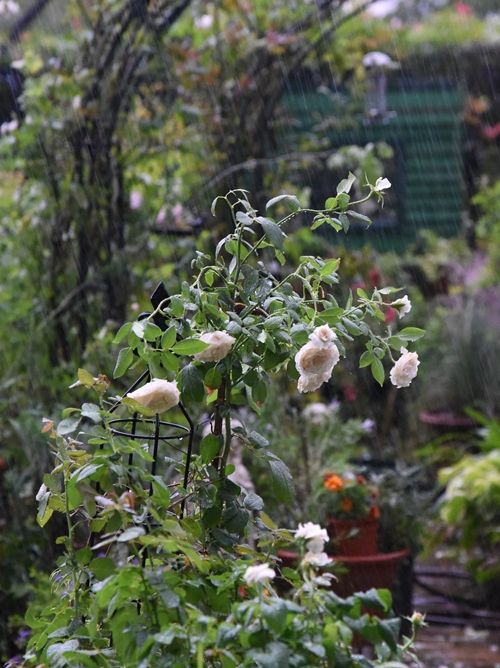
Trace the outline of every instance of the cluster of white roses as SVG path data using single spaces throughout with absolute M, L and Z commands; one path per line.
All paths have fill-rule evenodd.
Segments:
M 310 340 L 298 352 L 295 357 L 295 363 L 300 375 L 298 382 L 298 392 L 310 392 L 318 389 L 322 384 L 330 379 L 334 366 L 338 363 L 340 356 L 338 349 L 334 342 L 336 335 L 327 324 L 316 328 L 310 336 Z M 416 376 L 419 363 L 418 354 L 401 347 L 401 356 L 395 363 L 390 373 L 391 382 L 398 388 L 407 387 Z M 407 297 L 400 299 L 400 317 L 409 312 L 411 305 Z
M 295 365 L 300 375 L 297 386 L 299 393 L 313 392 L 330 379 L 334 368 L 340 359 L 340 353 L 335 343 L 336 335 L 327 324 L 315 328 L 306 344 L 302 346 L 295 356 Z M 156 378 L 126 396 L 157 413 L 161 413 L 179 404 L 180 394 L 176 383 Z M 223 331 L 201 333 L 200 340 L 208 346 L 201 352 L 194 355 L 194 359 L 203 362 L 217 362 L 226 358 L 236 339 Z M 390 372 L 390 380 L 398 388 L 407 387 L 416 376 L 419 364 L 418 354 L 401 347 L 401 356 L 395 363 Z M 399 317 L 404 317 L 411 309 L 411 303 L 406 295 L 391 304 L 398 309 Z
M 295 539 L 302 539 L 306 541 L 306 551 L 301 564 L 321 567 L 328 565 L 332 561 L 325 552 L 324 547 L 325 543 L 328 542 L 328 535 L 327 531 L 317 524 L 310 522 L 303 524 L 299 524 L 298 528 L 295 532 Z
M 327 531 L 317 524 L 310 522 L 304 524 L 300 524 L 294 534 L 295 539 L 300 540 L 304 540 L 306 544 L 306 552 L 302 560 L 302 566 L 308 566 L 323 567 L 329 565 L 332 561 L 324 551 L 324 546 L 328 539 L 328 535 Z M 276 571 L 267 563 L 263 563 L 248 567 L 243 575 L 244 582 L 249 585 L 259 584 L 264 585 L 268 583 L 276 577 Z

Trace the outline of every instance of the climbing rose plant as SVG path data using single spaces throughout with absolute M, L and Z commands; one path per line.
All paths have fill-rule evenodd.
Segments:
M 384 356 L 394 363 L 393 382 L 407 386 L 416 373 L 416 353 L 405 352 L 404 365 L 391 355 L 422 336 L 422 330 L 410 327 L 380 335 L 370 325 L 384 322 L 384 308 L 393 307 L 403 316 L 411 306 L 405 297 L 389 301 L 393 288 L 360 291 L 340 305 L 330 288 L 338 283 L 339 260 L 305 256 L 293 271 L 286 270 L 284 246 L 287 224 L 294 218 L 311 216 L 314 229 L 323 225 L 347 231 L 351 220 L 369 222 L 349 199 L 354 177 L 349 174 L 322 210 L 302 209 L 294 196 L 282 195 L 268 201 L 265 216 L 254 209 L 245 191 L 237 190 L 215 200 L 211 211 L 228 206 L 235 228 L 217 244 L 214 257 L 198 252 L 193 262 L 194 280 L 183 284 L 179 294 L 168 296 L 145 318 L 122 325 L 115 338 L 121 346 L 113 376 L 145 379 L 117 397 L 107 377 L 79 370 L 75 387 L 95 399 L 66 410 L 59 425 L 46 420 L 42 428 L 49 436 L 56 463 L 38 493 L 38 521 L 43 527 L 55 513 L 64 516 L 67 532 L 57 540 L 65 548 L 53 577 L 53 592 L 48 601 L 34 603 L 26 618 L 33 630 L 24 665 L 123 667 L 343 666 L 403 666 L 398 661 L 408 655 L 413 636 L 399 644 L 399 620 L 390 616 L 390 592 L 373 590 L 341 600 L 332 589 L 331 560 L 324 551 L 327 531 L 309 522 L 292 532 L 278 527 L 264 511 L 262 499 L 255 493 L 247 493 L 229 478 L 234 470 L 230 454 L 236 440 L 252 458 L 268 465 L 277 499 L 290 502 L 294 485 L 286 464 L 273 454 L 266 439 L 234 418 L 235 408 L 245 406 L 257 412 L 265 401 L 271 374 L 288 373 L 293 392 L 312 392 L 329 380 L 354 338 L 363 337 L 366 346 L 360 360 L 381 385 L 384 381 Z M 210 427 L 195 432 L 194 453 L 186 475 L 186 441 L 181 430 L 173 448 L 162 441 L 164 429 L 205 412 Z M 278 569 L 276 550 L 294 541 L 301 555 L 297 569 Z M 364 658 L 353 649 L 354 633 L 374 646 L 374 659 Z M 367 197 L 382 198 L 387 179 L 368 187 Z M 160 440 L 157 454 L 146 436 L 157 430 Z M 270 215 L 278 207 L 290 207 L 291 212 L 278 220 Z M 280 264 L 276 275 L 267 270 L 269 259 Z M 133 438 L 123 435 L 124 425 L 133 424 Z

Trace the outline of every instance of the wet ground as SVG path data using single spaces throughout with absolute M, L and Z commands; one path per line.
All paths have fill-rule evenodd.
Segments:
M 444 626 L 430 626 L 420 632 L 416 647 L 416 652 L 423 668 L 500 668 L 500 629 L 493 631 L 486 631 L 475 629 L 470 627 L 460 628 Z

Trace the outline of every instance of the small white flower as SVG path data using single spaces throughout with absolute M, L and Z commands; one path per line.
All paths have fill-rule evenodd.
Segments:
M 301 538 L 307 541 L 314 541 L 321 540 L 324 542 L 328 541 L 328 535 L 327 531 L 317 524 L 310 522 L 306 522 L 305 524 L 299 523 L 298 527 L 294 535 L 295 539 L 299 539 Z
M 180 394 L 175 381 L 171 382 L 161 379 L 152 379 L 152 380 L 133 392 L 127 394 L 126 396 L 134 400 L 143 406 L 157 413 L 161 413 L 179 404 Z
M 0 125 L 0 135 L 4 135 L 13 133 L 14 132 L 18 129 L 19 125 L 18 121 L 15 119 L 9 122 L 6 122 Z
M 379 177 L 376 181 L 374 188 L 375 193 L 376 192 L 381 192 L 391 187 L 391 182 L 386 178 Z
M 394 307 L 398 310 L 399 318 L 402 318 L 411 311 L 412 307 L 411 301 L 407 295 L 406 295 L 401 298 L 393 302 L 392 305 Z
M 42 483 L 35 497 L 36 501 L 40 502 L 48 492 L 48 489 L 44 482 Z
M 301 563 L 305 565 L 310 565 L 320 567 L 330 564 L 332 560 L 326 553 L 322 551 L 318 553 L 310 551 L 307 551 Z
M 195 19 L 195 24 L 196 28 L 203 30 L 206 30 L 212 27 L 214 19 L 212 15 L 208 14 L 205 14 Z
M 132 210 L 136 210 L 140 208 L 142 205 L 143 199 L 142 194 L 140 191 L 136 190 L 132 190 L 130 194 L 129 201 L 129 205 Z
M 260 564 L 248 567 L 245 572 L 243 576 L 244 581 L 249 585 L 256 584 L 265 584 L 272 580 L 276 575 L 275 571 L 267 564 Z
M 78 95 L 74 97 L 72 101 L 72 109 L 75 111 L 77 111 L 81 109 L 81 104 L 82 100 L 80 95 Z
M 375 422 L 373 419 L 367 418 L 361 423 L 361 429 L 366 433 L 371 433 L 373 430 L 375 426 Z
M 224 331 L 205 332 L 199 337 L 201 341 L 208 344 L 208 348 L 194 355 L 194 359 L 204 362 L 216 362 L 225 358 L 229 352 L 235 341 L 235 339 Z
M 390 372 L 390 379 L 392 384 L 399 388 L 410 386 L 412 380 L 416 377 L 419 364 L 418 354 L 414 352 L 409 352 L 406 348 L 401 348 L 401 357 L 396 362 Z
M 337 347 L 333 341 L 337 337 L 327 324 L 316 328 L 310 336 L 310 341 L 303 346 L 295 356 L 295 364 L 300 375 L 298 383 L 298 392 L 309 392 L 317 389 L 330 378 L 334 367 L 338 362 L 340 358 L 340 354 Z

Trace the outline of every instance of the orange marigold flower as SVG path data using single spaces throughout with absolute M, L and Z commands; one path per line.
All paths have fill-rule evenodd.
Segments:
M 369 517 L 373 519 L 378 519 L 380 516 L 380 511 L 378 507 L 376 506 L 372 506 L 370 509 L 369 513 Z
M 324 487 L 328 490 L 334 492 L 341 491 L 344 487 L 344 483 L 343 479 L 339 476 L 335 474 L 330 474 L 324 478 Z
M 342 500 L 341 504 L 341 508 L 343 512 L 347 513 L 351 512 L 353 507 L 353 503 L 351 499 L 348 497 L 344 497 Z

